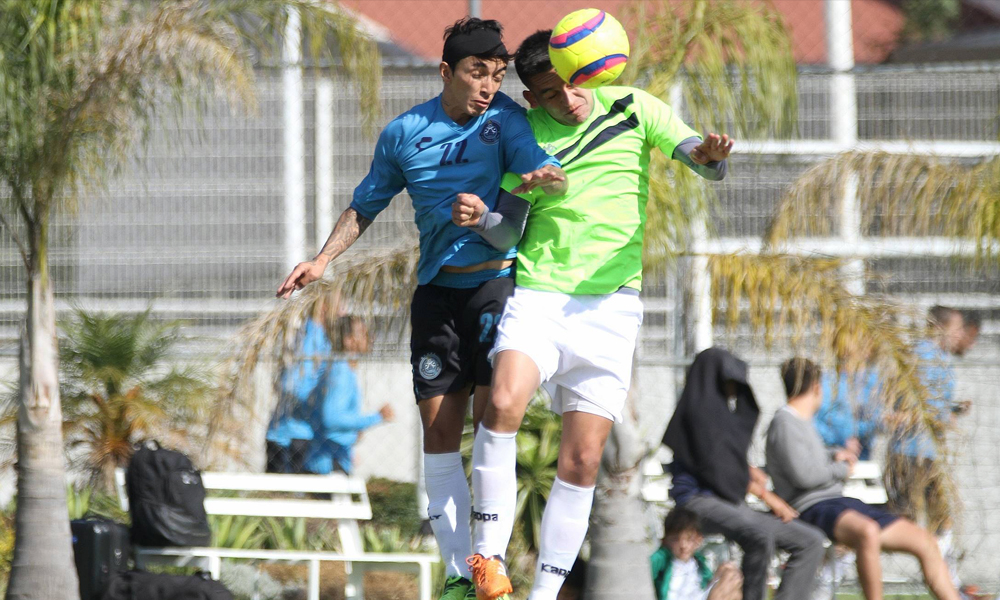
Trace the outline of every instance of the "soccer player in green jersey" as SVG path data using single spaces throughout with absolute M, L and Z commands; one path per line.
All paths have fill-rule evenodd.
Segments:
M 563 429 L 556 476 L 542 521 L 540 553 L 530 600 L 554 600 L 580 549 L 587 530 L 600 458 L 613 423 L 620 419 L 629 386 L 634 345 L 644 311 L 639 296 L 642 271 L 641 260 L 651 152 L 655 147 L 709 179 L 722 180 L 733 141 L 712 133 L 704 140 L 658 98 L 631 87 L 576 88 L 563 82 L 553 70 L 546 51 L 551 31 L 538 31 L 523 42 L 514 60 L 518 75 L 527 88 L 528 120 L 541 147 L 559 159 L 571 183 L 566 195 L 550 196 L 535 192 L 519 197 L 506 194 L 491 212 L 475 195 L 461 193 L 451 209 L 454 223 L 478 231 L 488 242 L 504 248 L 518 244 L 516 288 L 503 313 L 493 351 L 493 392 L 475 439 L 473 458 L 475 542 L 470 563 L 480 600 L 496 600 L 512 590 L 502 562 L 512 531 L 517 489 L 515 436 L 532 395 L 541 383 L 550 393 L 553 411 L 563 414 Z

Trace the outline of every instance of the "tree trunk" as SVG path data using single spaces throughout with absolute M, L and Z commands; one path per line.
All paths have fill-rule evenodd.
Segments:
M 57 373 L 57 341 L 53 290 L 49 279 L 44 242 L 32 249 L 36 265 L 30 272 L 26 316 L 20 347 L 20 406 L 17 419 L 18 477 L 15 548 L 6 600 L 79 600 L 79 590 L 71 539 L 66 498 L 66 479 L 61 428 L 62 418 Z
M 614 425 L 604 452 L 590 528 L 591 554 L 588 565 L 585 597 L 589 600 L 655 600 L 655 595 L 651 579 L 649 557 L 651 551 L 645 527 L 644 505 L 640 495 L 639 464 L 645 454 L 645 448 L 631 414 L 626 414 L 625 421 Z M 633 380 L 633 391 L 637 387 Z

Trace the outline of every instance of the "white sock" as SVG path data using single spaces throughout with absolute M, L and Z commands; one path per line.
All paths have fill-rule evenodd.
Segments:
M 588 529 L 595 488 L 591 486 L 586 488 L 568 484 L 557 477 L 554 481 L 543 516 L 541 527 L 541 542 L 533 587 L 528 600 L 555 600 L 563 584 L 579 553 Z
M 474 551 L 486 557 L 497 555 L 504 559 L 511 536 L 517 497 L 516 462 L 516 433 L 495 433 L 480 425 L 474 442 L 472 484 L 474 499 L 473 519 L 475 523 Z
M 952 530 L 948 529 L 941 532 L 937 538 L 939 549 L 948 569 L 950 578 L 952 583 L 957 589 L 961 589 L 962 583 L 958 573 L 958 565 L 957 554 L 954 542 L 954 538 Z
M 439 454 L 424 454 L 424 471 L 428 504 L 428 517 L 445 565 L 446 577 L 459 576 L 472 579 L 466 561 L 471 554 L 471 533 L 469 519 L 471 508 L 471 498 L 468 484 L 463 467 L 460 452 Z

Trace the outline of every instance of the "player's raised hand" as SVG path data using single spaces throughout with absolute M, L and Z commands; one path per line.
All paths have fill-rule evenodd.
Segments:
M 480 219 L 487 209 L 480 197 L 474 194 L 464 193 L 459 193 L 456 200 L 452 206 L 452 220 L 457 226 L 464 227 L 472 227 L 478 225 Z
M 308 284 L 321 278 L 328 263 L 318 258 L 313 260 L 300 263 L 294 268 L 290 275 L 286 278 L 277 291 L 276 296 L 285 299 L 289 299 L 293 292 L 303 289 Z
M 734 142 L 728 135 L 720 135 L 711 132 L 700 144 L 691 150 L 690 156 L 692 161 L 697 164 L 701 165 L 726 159 L 730 155 Z
M 541 168 L 531 172 L 521 175 L 522 184 L 510 191 L 515 195 L 525 193 L 537 187 L 542 187 L 547 194 L 554 195 L 564 194 L 568 187 L 566 175 L 562 168 L 552 165 L 546 165 Z

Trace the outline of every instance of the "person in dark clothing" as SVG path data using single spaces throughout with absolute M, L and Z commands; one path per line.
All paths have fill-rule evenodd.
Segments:
M 748 464 L 747 453 L 759 414 L 759 407 L 748 383 L 746 363 L 724 349 L 710 348 L 698 354 L 688 372 L 684 389 L 662 441 L 673 451 L 671 496 L 677 505 L 685 508 L 699 516 L 705 533 L 718 533 L 736 542 L 743 550 L 743 596 L 745 600 L 761 600 L 766 597 L 767 568 L 776 547 L 791 554 L 774 600 L 799 600 L 809 597 L 815 584 L 815 576 L 824 556 L 824 536 L 818 529 L 794 520 L 798 513 L 766 488 L 766 474 Z M 758 512 L 746 505 L 746 493 L 754 494 L 767 504 L 774 514 Z

